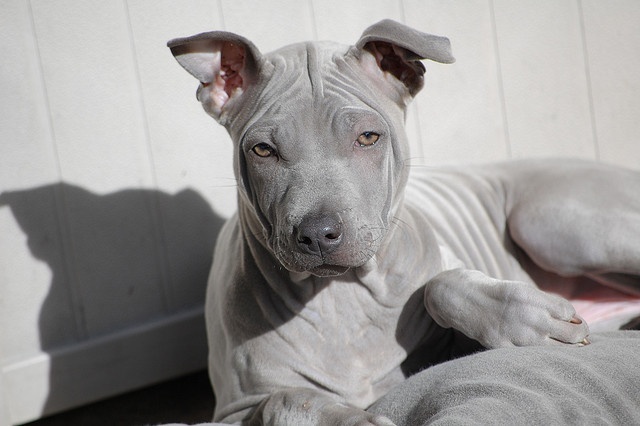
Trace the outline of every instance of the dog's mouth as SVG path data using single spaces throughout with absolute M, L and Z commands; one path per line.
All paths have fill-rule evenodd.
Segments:
M 371 256 L 363 256 L 361 251 L 357 256 L 347 250 L 327 256 L 315 256 L 303 253 L 285 246 L 279 246 L 275 252 L 275 256 L 278 262 L 286 269 L 292 272 L 301 273 L 309 273 L 316 276 L 323 277 L 330 277 L 339 276 L 345 274 L 349 269 L 358 267 L 367 262 Z
M 322 264 L 321 266 L 315 267 L 308 271 L 315 276 L 324 277 L 340 276 L 347 272 L 351 268 L 344 266 L 326 264 Z
M 304 273 L 309 273 L 315 276 L 322 277 L 333 277 L 342 275 L 352 268 L 357 268 L 368 261 L 370 257 L 364 258 L 360 256 L 354 258 L 350 257 L 342 258 L 335 256 L 322 257 L 305 255 L 290 256 L 291 251 L 280 251 L 278 256 L 276 256 L 281 265 L 291 272 Z

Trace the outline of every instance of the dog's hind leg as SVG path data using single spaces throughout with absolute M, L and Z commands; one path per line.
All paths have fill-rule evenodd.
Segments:
M 509 232 L 512 238 L 539 267 L 563 276 L 578 276 L 585 275 L 601 283 L 640 297 L 640 172 L 580 161 L 561 161 L 555 162 L 524 163 L 520 170 L 511 170 L 505 183 L 508 199 L 507 212 Z

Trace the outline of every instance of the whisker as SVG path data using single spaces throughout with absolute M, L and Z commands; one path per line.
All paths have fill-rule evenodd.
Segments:
M 406 167 L 418 169 L 428 169 L 432 170 L 437 169 L 437 166 L 430 165 L 424 164 L 407 164 Z
M 418 160 L 425 160 L 426 158 L 427 157 L 419 156 L 411 156 L 413 157 L 408 157 L 404 159 L 403 160 L 403 161 L 405 164 L 411 162 L 409 161 Z
M 235 177 L 216 177 L 206 186 L 209 188 L 239 188 L 238 181 Z M 219 184 L 216 182 L 221 182 Z
M 409 223 L 397 216 L 394 216 L 391 221 L 391 223 L 395 225 L 399 228 L 402 228 L 402 226 L 406 226 L 407 227 L 411 230 L 413 230 L 412 226 Z

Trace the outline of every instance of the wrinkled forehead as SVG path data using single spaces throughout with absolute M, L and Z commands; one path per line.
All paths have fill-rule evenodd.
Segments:
M 298 123 L 308 125 L 333 119 L 336 112 L 351 108 L 375 109 L 375 95 L 358 71 L 357 61 L 349 52 L 350 47 L 328 42 L 292 44 L 264 56 L 259 83 L 252 87 L 251 102 L 245 103 L 234 119 L 230 130 L 235 140 L 239 140 L 247 130 L 257 125 L 277 127 L 281 122 L 292 126 Z
M 310 98 L 321 99 L 326 85 L 325 79 L 335 73 L 349 51 L 349 47 L 331 42 L 306 42 L 287 46 L 265 55 L 263 69 L 266 80 L 263 89 L 264 94 L 271 97 L 278 94 L 299 93 L 304 93 Z

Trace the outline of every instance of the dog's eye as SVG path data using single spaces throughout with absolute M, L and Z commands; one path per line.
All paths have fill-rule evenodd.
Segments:
M 375 144 L 378 140 L 380 136 L 380 135 L 374 132 L 371 132 L 367 131 L 359 135 L 356 142 L 358 146 L 363 147 L 371 146 Z
M 269 145 L 265 143 L 257 143 L 252 149 L 253 152 L 260 157 L 266 158 L 271 156 L 276 153 L 275 152 L 274 148 L 273 148 Z

